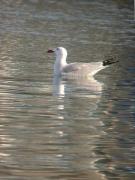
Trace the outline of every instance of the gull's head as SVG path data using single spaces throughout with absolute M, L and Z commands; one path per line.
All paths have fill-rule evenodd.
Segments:
M 56 57 L 57 59 L 57 57 L 60 58 L 66 58 L 67 56 L 67 50 L 65 48 L 61 47 L 57 47 L 56 49 L 51 49 L 46 52 L 51 53 L 55 53 Z

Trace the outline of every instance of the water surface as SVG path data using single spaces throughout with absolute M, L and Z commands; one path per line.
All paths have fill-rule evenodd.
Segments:
M 133 16 L 133 1 L 115 0 L 106 1 L 102 0 L 92 1 L 83 0 L 73 1 L 62 1 L 52 0 L 48 1 L 34 0 L 11 0 L 6 1 L 0 1 L 0 108 L 0 179 L 10 180 L 9 179 L 19 180 L 29 179 L 33 180 L 54 179 L 67 180 L 71 179 L 100 180 L 115 179 L 130 180 L 135 178 L 135 148 L 134 144 L 135 120 L 135 59 L 134 50 L 135 28 Z M 68 62 L 86 62 L 99 61 L 103 60 L 109 56 L 116 56 L 120 62 L 97 74 L 94 81 L 83 79 L 69 80 L 61 79 L 53 80 L 53 72 L 54 56 L 50 56 L 45 52 L 50 48 L 58 46 L 63 46 L 68 49 Z

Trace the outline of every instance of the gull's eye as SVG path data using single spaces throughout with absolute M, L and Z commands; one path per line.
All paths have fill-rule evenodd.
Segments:
M 57 52 L 59 49 L 60 48 L 56 48 Z

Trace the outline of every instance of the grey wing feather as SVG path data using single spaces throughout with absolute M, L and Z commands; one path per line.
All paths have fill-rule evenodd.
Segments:
M 77 72 L 83 74 L 81 73 L 85 74 L 94 75 L 99 71 L 102 69 L 106 68 L 105 67 L 102 62 L 93 62 L 91 63 L 72 63 L 67 65 L 63 70 L 63 72 L 68 73 L 74 72 L 74 74 L 77 70 Z
M 68 73 L 69 72 L 76 71 L 80 70 L 81 66 L 80 67 L 80 63 L 70 63 L 72 64 L 68 64 L 63 70 L 63 72 L 67 72 Z

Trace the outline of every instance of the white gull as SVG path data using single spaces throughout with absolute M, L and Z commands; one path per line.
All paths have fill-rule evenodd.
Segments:
M 57 48 L 52 50 L 52 49 L 47 51 L 48 53 L 52 53 L 54 52 L 56 56 L 56 58 L 54 66 L 54 75 L 58 76 L 70 74 L 70 75 L 72 74 L 74 76 L 85 76 L 92 77 L 101 70 L 107 67 L 108 67 L 108 65 L 118 62 L 118 61 L 112 58 L 107 59 L 102 62 L 100 60 L 100 62 L 82 63 L 76 63 L 78 62 L 68 64 L 66 60 L 67 56 L 67 50 L 65 48 L 61 47 L 57 47 Z

